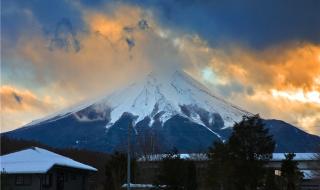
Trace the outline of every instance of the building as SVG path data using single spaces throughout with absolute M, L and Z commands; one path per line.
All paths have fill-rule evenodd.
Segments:
M 97 169 L 52 152 L 41 148 L 34 147 L 31 148 L 5 155 L 0 157 L 1 177 L 1 189 L 6 190 L 76 190 L 89 190 L 88 182 L 88 178 L 91 172 L 96 172 Z
M 296 153 L 294 160 L 298 161 L 298 165 L 299 169 L 303 172 L 304 177 L 300 187 L 301 190 L 320 190 L 320 173 L 319 162 L 316 157 L 316 153 Z M 141 184 L 152 184 L 155 180 L 159 174 L 159 164 L 165 155 L 148 155 L 150 156 L 145 156 L 138 159 L 138 163 L 136 175 L 136 183 Z M 207 156 L 204 154 L 179 154 L 180 158 L 191 160 L 195 162 L 196 168 L 197 178 L 198 190 L 202 190 L 211 189 L 207 187 L 205 180 L 206 178 L 206 169 L 208 164 L 207 160 Z M 280 169 L 282 160 L 286 158 L 284 153 L 274 153 L 272 160 L 268 163 L 267 167 L 274 169 L 276 175 L 281 175 Z
M 301 172 L 303 172 L 304 177 L 300 187 L 301 190 L 320 190 L 320 169 L 318 165 L 319 163 L 316 153 L 295 153 L 295 155 L 294 160 L 298 162 L 298 166 Z M 280 170 L 281 166 L 281 162 L 285 159 L 285 155 L 282 153 L 274 153 L 273 155 L 273 159 L 269 162 L 268 167 L 272 168 L 275 170 L 275 174 L 277 175 L 281 175 L 281 171 Z

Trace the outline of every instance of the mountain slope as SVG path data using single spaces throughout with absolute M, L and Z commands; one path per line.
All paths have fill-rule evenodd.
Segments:
M 269 130 L 269 131 L 272 135 L 273 133 L 274 139 L 282 139 L 276 141 L 276 151 L 279 152 L 292 152 L 292 150 L 295 150 L 295 152 L 311 152 L 316 150 L 319 151 L 320 144 L 320 140 L 319 136 L 309 134 L 305 132 L 300 129 L 280 120 L 276 120 L 272 119 L 274 120 L 265 120 L 265 125 Z
M 215 141 L 225 141 L 231 133 L 231 128 L 235 122 L 240 121 L 243 115 L 251 114 L 215 96 L 205 87 L 184 73 L 178 71 L 164 75 L 160 75 L 151 72 L 145 79 L 130 85 L 107 96 L 93 102 L 79 105 L 65 110 L 58 113 L 33 122 L 24 127 L 5 134 L 12 137 L 36 140 L 56 147 L 76 147 L 108 152 L 125 149 L 129 125 L 133 122 L 132 135 L 132 143 L 138 151 L 167 151 L 175 147 L 182 152 L 194 152 L 205 151 Z M 277 151 L 293 150 L 297 147 L 295 143 L 287 143 L 281 134 L 285 131 L 277 128 L 277 122 L 267 122 L 267 125 L 276 138 L 278 146 Z M 304 148 L 296 149 L 301 152 L 309 151 L 315 147 L 311 144 L 320 143 L 319 137 L 311 137 L 299 130 L 297 138 L 306 137 L 310 140 Z M 288 124 L 287 128 L 294 128 Z

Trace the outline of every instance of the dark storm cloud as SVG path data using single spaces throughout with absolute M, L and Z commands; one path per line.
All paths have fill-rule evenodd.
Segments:
M 7 41 L 5 45 L 12 46 L 21 35 L 32 35 L 36 29 L 38 25 L 44 34 L 53 35 L 57 24 L 62 18 L 67 18 L 72 24 L 75 30 L 83 30 L 83 23 L 81 15 L 81 12 L 75 5 L 72 1 L 62 0 L 30 0 L 26 1 L 16 0 L 6 0 L 2 1 L 1 12 L 2 30 L 1 28 L 2 35 Z
M 72 50 L 76 52 L 79 52 L 80 50 L 80 43 L 76 36 L 76 32 L 75 32 L 71 23 L 69 19 L 65 18 L 63 18 L 57 23 L 52 39 L 51 39 L 49 48 L 50 50 L 54 50 L 55 48 L 64 49 L 65 51 L 69 51 Z
M 157 19 L 166 26 L 196 33 L 209 42 L 211 46 L 221 45 L 226 42 L 238 42 L 243 43 L 255 48 L 263 48 L 267 46 L 288 41 L 307 41 L 315 43 L 320 43 L 320 1 L 314 0 L 265 0 L 261 1 L 249 0 L 197 0 L 106 0 L 76 0 L 72 1 L 64 0 L 43 0 L 39 1 L 35 0 L 24 1 L 14 0 L 7 0 L 2 2 L 2 12 L 3 36 L 9 39 L 15 40 L 21 31 L 26 30 L 29 21 L 25 14 L 24 10 L 30 10 L 39 23 L 44 31 L 50 34 L 52 33 L 58 21 L 62 18 L 67 18 L 72 24 L 75 31 L 83 30 L 83 22 L 80 8 L 75 4 L 79 2 L 83 7 L 87 8 L 100 10 L 105 5 L 116 3 L 126 3 L 135 5 L 153 10 Z
M 263 48 L 272 44 L 290 41 L 307 41 L 316 43 L 320 43 L 320 1 L 314 0 L 308 0 L 304 1 L 298 0 L 265 0 L 261 1 L 251 0 L 201 0 L 199 1 L 193 0 L 125 0 L 119 2 L 125 2 L 144 7 L 150 8 L 154 10 L 159 18 L 164 24 L 200 34 L 204 39 L 208 40 L 211 45 L 220 45 L 224 42 L 233 41 L 238 41 L 255 48 Z M 104 2 L 101 0 L 90 1 L 86 0 L 82 0 L 83 4 L 98 7 Z
M 193 30 L 201 35 L 211 43 L 219 43 L 219 40 L 234 40 L 243 42 L 255 47 L 263 47 L 275 43 L 291 40 L 305 40 L 315 42 L 320 42 L 320 1 L 310 0 L 303 1 L 299 0 L 274 0 L 256 1 L 252 0 L 236 1 L 224 1 L 220 0 L 208 1 L 168 1 L 161 6 L 163 11 L 163 20 L 172 24 L 181 26 L 189 30 Z

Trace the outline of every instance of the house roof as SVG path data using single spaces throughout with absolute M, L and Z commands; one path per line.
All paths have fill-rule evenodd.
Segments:
M 1 155 L 0 160 L 1 173 L 13 174 L 22 173 L 45 173 L 49 171 L 53 166 L 62 166 L 91 171 L 97 171 L 97 169 L 88 165 L 83 164 L 79 162 L 73 160 L 69 158 L 49 151 L 41 148 L 34 147 L 2 156 Z

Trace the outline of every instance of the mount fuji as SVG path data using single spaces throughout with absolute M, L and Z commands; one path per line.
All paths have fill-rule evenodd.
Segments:
M 240 121 L 243 116 L 252 114 L 216 96 L 208 89 L 184 72 L 176 71 L 162 75 L 155 73 L 150 73 L 142 80 L 110 94 L 97 100 L 75 106 L 38 120 L 32 122 L 21 128 L 5 133 L 8 137 L 39 141 L 54 147 L 64 147 L 83 148 L 98 151 L 108 152 L 125 150 L 127 142 L 128 129 L 130 129 L 131 143 L 136 151 L 153 152 L 164 152 L 176 148 L 181 152 L 204 152 L 215 141 L 223 141 L 227 140 L 232 131 L 234 123 Z M 266 126 L 275 139 L 277 152 L 313 152 L 320 143 L 320 137 L 309 134 L 287 123 L 277 120 L 264 120 Z

